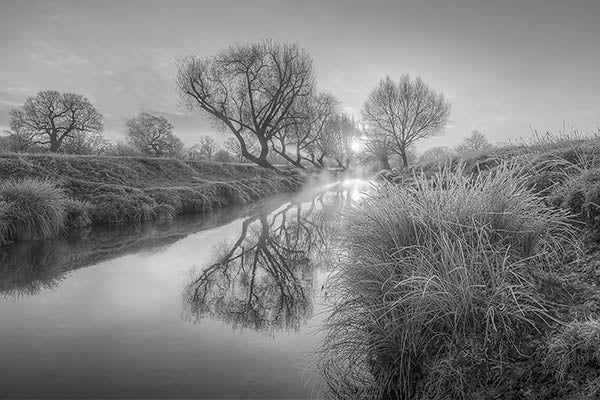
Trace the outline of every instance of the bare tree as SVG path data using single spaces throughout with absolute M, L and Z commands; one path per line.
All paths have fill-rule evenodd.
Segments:
M 99 155 L 104 153 L 109 147 L 110 143 L 101 132 L 93 132 L 89 133 L 77 132 L 73 136 L 68 138 L 64 141 L 60 151 L 67 154 L 92 155 Z
M 449 148 L 445 146 L 437 146 L 439 147 L 434 147 L 427 150 L 422 153 L 419 159 L 420 162 L 435 162 L 444 161 L 450 159 L 454 155 L 453 151 Z
M 249 162 L 248 158 L 245 158 L 241 148 L 240 141 L 235 138 L 229 138 L 224 142 L 224 146 L 227 151 L 232 155 L 236 162 L 242 163 L 243 162 Z M 254 137 L 247 134 L 242 134 L 246 148 L 248 152 L 253 153 L 257 151 L 259 147 L 257 141 Z
M 480 132 L 475 130 L 468 137 L 464 138 L 460 145 L 457 146 L 456 151 L 460 154 L 466 154 L 472 152 L 481 151 L 492 148 L 492 146 L 489 142 L 484 134 Z
M 311 150 L 313 151 L 320 166 L 324 165 L 324 158 L 327 157 L 333 158 L 337 163 L 339 167 L 348 168 L 353 153 L 352 146 L 353 142 L 360 137 L 360 131 L 352 119 L 347 114 L 340 112 L 333 114 L 322 131 Z
M 141 113 L 136 117 L 128 120 L 126 123 L 128 130 L 128 136 L 130 143 L 144 154 L 157 157 L 168 156 L 177 156 L 183 148 L 183 142 L 173 134 L 173 125 L 169 123 L 165 117 L 152 115 L 147 113 Z
M 105 154 L 113 156 L 122 157 L 131 157 L 140 156 L 141 152 L 137 148 L 133 147 L 130 143 L 126 143 L 121 141 L 117 141 L 116 143 L 112 144 L 107 148 L 105 150 Z
M 365 134 L 366 139 L 364 143 L 364 150 L 361 156 L 361 163 L 366 164 L 376 162 L 380 163 L 380 168 L 389 170 L 391 167 L 389 160 L 390 156 L 393 154 L 391 140 L 389 136 L 371 131 L 366 131 Z
M 31 152 L 37 150 L 41 150 L 38 145 L 33 145 L 33 139 L 29 133 L 21 131 L 15 131 L 5 130 L 0 138 L 0 151 L 5 152 L 23 153 L 27 152 Z
M 228 162 L 228 163 L 233 161 L 233 157 L 227 150 L 221 149 L 215 153 L 214 157 L 214 161 L 219 162 Z
M 217 151 L 219 146 L 215 139 L 211 136 L 206 135 L 200 138 L 199 146 L 200 154 L 205 155 L 210 162 L 214 154 Z
M 293 112 L 298 101 L 312 93 L 314 84 L 312 65 L 312 58 L 295 44 L 281 44 L 268 40 L 264 42 L 242 46 L 233 46 L 213 57 L 207 58 L 189 57 L 178 60 L 177 84 L 183 103 L 190 109 L 199 109 L 205 112 L 220 126 L 232 132 L 239 142 L 241 155 L 260 166 L 273 168 L 267 160 L 270 140 L 280 131 L 297 123 L 299 118 Z M 248 133 L 255 138 L 258 144 L 258 153 L 250 153 L 243 132 Z
M 280 131 L 274 137 L 273 150 L 283 158 L 295 166 L 302 167 L 302 160 L 307 160 L 318 166 L 322 166 L 324 157 L 332 153 L 333 143 L 337 139 L 333 137 L 337 132 L 333 121 L 339 110 L 339 103 L 332 94 L 321 93 L 316 96 L 310 96 L 297 103 L 295 114 L 302 118 L 299 122 Z
M 202 153 L 200 144 L 196 143 L 188 149 L 187 154 L 189 159 L 192 160 L 199 160 L 203 158 L 203 154 Z
M 443 95 L 432 90 L 419 78 L 413 81 L 408 75 L 403 75 L 397 84 L 388 77 L 381 80 L 377 86 L 370 94 L 363 107 L 362 114 L 369 131 L 377 135 L 383 135 L 387 137 L 392 150 L 401 156 L 404 167 L 408 166 L 407 148 L 415 141 L 441 133 L 447 121 L 449 115 L 450 105 L 445 99 Z
M 102 116 L 90 102 L 87 98 L 77 94 L 69 93 L 62 93 L 49 90 L 39 92 L 36 96 L 27 98 L 23 106 L 10 111 L 10 127 L 12 131 L 27 134 L 32 140 L 32 145 L 50 145 L 49 149 L 53 152 L 58 151 L 65 139 L 72 138 L 79 133 L 95 133 L 103 131 Z

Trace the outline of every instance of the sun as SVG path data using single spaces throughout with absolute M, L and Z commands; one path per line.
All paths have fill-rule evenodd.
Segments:
M 355 152 L 359 152 L 362 150 L 363 146 L 363 144 L 361 140 L 359 139 L 353 139 L 350 145 L 352 151 Z

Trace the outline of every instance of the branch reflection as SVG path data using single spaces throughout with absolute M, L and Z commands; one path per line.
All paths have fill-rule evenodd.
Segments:
M 183 294 L 185 319 L 196 323 L 207 317 L 220 320 L 232 325 L 234 329 L 254 329 L 270 334 L 280 331 L 296 331 L 312 316 L 316 267 L 327 268 L 335 245 L 334 236 L 339 224 L 341 210 L 352 202 L 352 196 L 341 186 L 302 203 L 293 202 L 272 213 L 257 215 L 243 220 L 240 233 L 234 242 L 217 247 L 214 262 L 200 270 L 193 271 Z

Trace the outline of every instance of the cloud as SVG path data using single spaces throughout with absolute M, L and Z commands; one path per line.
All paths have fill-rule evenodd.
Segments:
M 51 68 L 63 68 L 76 69 L 90 65 L 91 61 L 83 57 L 73 50 L 68 47 L 65 43 L 44 41 L 37 41 L 32 44 L 32 48 L 28 53 L 29 58 L 38 63 L 41 63 Z

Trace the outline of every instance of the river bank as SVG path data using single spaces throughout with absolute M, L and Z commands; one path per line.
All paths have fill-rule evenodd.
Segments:
M 202 213 L 233 204 L 243 204 L 269 195 L 297 190 L 303 185 L 306 178 L 294 169 L 270 170 L 252 165 L 137 157 L 125 157 L 5 154 L 0 157 L 0 243 L 30 239 L 51 237 L 66 229 L 98 224 L 109 224 L 170 219 L 178 215 L 192 213 Z
M 340 238 L 346 249 L 325 289 L 336 299 L 326 324 L 327 334 L 319 350 L 320 368 L 333 398 L 508 399 L 593 399 L 600 395 L 600 278 L 598 261 L 600 253 L 600 142 L 598 137 L 584 140 L 562 140 L 496 149 L 468 157 L 427 164 L 413 170 L 386 171 L 378 175 L 390 183 L 346 214 Z

